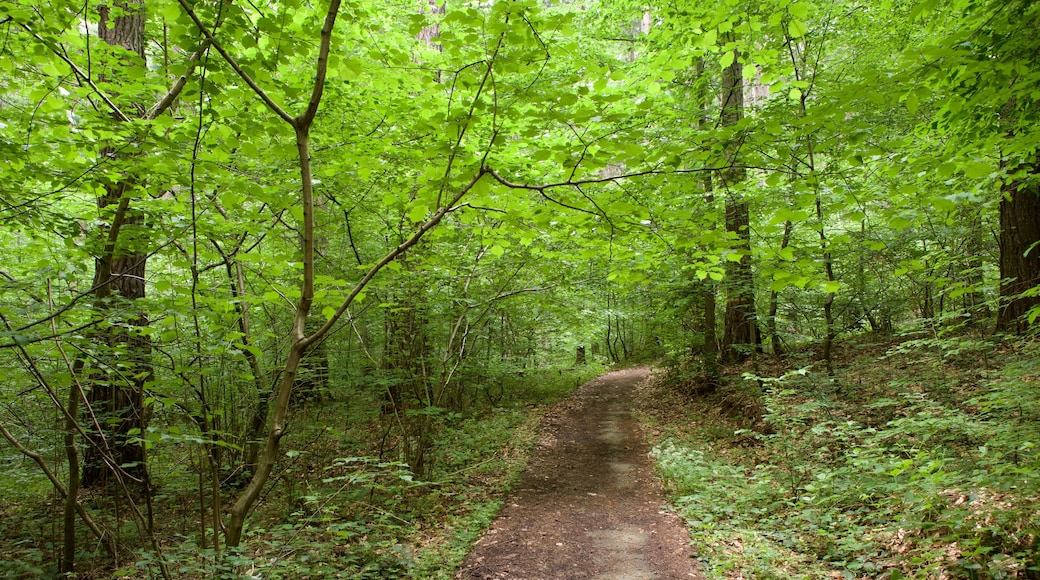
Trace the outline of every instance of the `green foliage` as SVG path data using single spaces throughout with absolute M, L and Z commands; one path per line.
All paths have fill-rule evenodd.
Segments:
M 834 569 L 850 577 L 870 576 L 926 578 L 946 574 L 968 577 L 1006 578 L 1037 567 L 1034 514 L 1040 495 L 1037 479 L 1040 459 L 1035 449 L 1038 394 L 1022 381 L 1040 371 L 1034 349 L 1013 358 L 979 384 L 960 384 L 952 397 L 950 384 L 970 379 L 973 370 L 949 368 L 945 374 L 919 374 L 912 380 L 884 380 L 890 373 L 867 357 L 861 370 L 839 370 L 839 382 L 859 385 L 845 388 L 839 400 L 815 373 L 790 373 L 771 383 L 761 398 L 765 428 L 741 429 L 719 418 L 711 419 L 688 439 L 665 441 L 655 449 L 658 465 L 690 526 L 695 543 L 708 548 L 702 556 L 714 578 L 740 571 L 760 577 L 819 577 Z M 881 364 L 920 365 L 912 358 L 901 355 Z
M 802 535 L 747 543 L 783 554 L 800 545 L 855 574 L 885 564 L 809 525 L 824 514 L 872 537 L 880 519 L 836 517 L 856 502 L 846 487 L 869 462 L 883 467 L 862 510 L 882 513 L 897 500 L 933 515 L 943 489 L 997 489 L 997 482 L 962 473 L 969 456 L 996 478 L 1004 462 L 1033 461 L 1028 367 L 977 378 L 989 394 L 949 383 L 972 361 L 990 369 L 1003 355 L 982 333 L 998 308 L 1000 184 L 1033 174 L 1038 145 L 1036 4 L 1025 0 L 887 1 L 866 8 L 857 2 L 506 2 L 448 4 L 441 15 L 427 1 L 343 2 L 329 37 L 328 72 L 302 161 L 293 128 L 312 99 L 325 6 L 290 0 L 267 3 L 145 1 L 144 58 L 100 40 L 101 12 L 94 3 L 15 0 L 0 4 L 0 245 L 0 422 L 64 484 L 70 480 L 65 434 L 81 455 L 91 448 L 85 432 L 117 421 L 82 409 L 64 426 L 72 386 L 139 385 L 147 424 L 134 428 L 127 441 L 147 447 L 158 521 L 175 512 L 186 529 L 152 537 L 115 501 L 85 506 L 141 557 L 138 570 L 235 574 L 255 564 L 246 549 L 225 561 L 212 544 L 212 505 L 225 511 L 252 474 L 299 313 L 309 308 L 304 335 L 334 322 L 300 362 L 287 424 L 296 457 L 280 456 L 272 489 L 286 485 L 284 501 L 249 539 L 271 556 L 265 574 L 304 577 L 335 561 L 373 575 L 449 567 L 493 510 L 489 497 L 461 520 L 443 561 L 405 550 L 420 504 L 440 506 L 466 495 L 437 478 L 474 472 L 517 421 L 516 405 L 551 403 L 606 364 L 693 359 L 710 334 L 699 312 L 725 281 L 727 265 L 751 259 L 758 315 L 776 352 L 857 336 L 914 333 L 890 357 L 926 360 L 918 376 L 901 377 L 870 411 L 884 422 L 837 416 L 847 385 L 829 378 L 812 404 L 789 392 L 800 376 L 771 382 L 768 420 L 779 430 L 755 441 L 796 458 L 834 452 L 822 472 L 792 464 L 762 475 L 787 485 L 781 520 Z M 310 489 L 334 458 L 314 466 L 295 432 L 345 447 L 359 460 L 344 491 Z M 145 297 L 100 296 L 95 278 L 107 258 L 141 256 Z M 0 480 L 0 494 L 20 507 L 43 501 L 49 484 L 23 457 Z M 739 123 L 720 123 L 719 74 L 739 58 L 749 99 Z M 750 250 L 723 227 L 727 199 L 745 199 L 751 209 Z M 313 406 L 337 407 L 342 425 L 314 430 L 292 416 Z M 962 534 L 954 523 L 915 516 L 913 534 Z M 24 549 L 18 562 L 54 561 L 58 537 Z M 697 473 L 720 466 L 710 453 L 687 462 L 678 446 L 667 454 Z M 749 174 L 742 184 L 722 188 L 718 175 L 736 161 Z M 323 543 L 340 531 L 353 548 L 340 555 Z M 386 504 L 353 514 L 367 490 Z M 313 262 L 300 243 L 313 219 Z M 580 346 L 593 364 L 570 368 Z M 747 497 L 776 493 L 754 482 Z M 402 462 L 422 484 L 400 480 Z M 302 191 L 312 186 L 314 207 L 304 207 Z M 1020 536 L 993 545 L 1017 551 Z M 313 304 L 302 284 L 313 272 Z M 979 552 L 964 561 L 988 566 Z M 923 380 L 943 383 L 922 394 Z M 376 445 L 359 428 L 380 433 Z M 736 487 L 739 473 L 720 472 Z

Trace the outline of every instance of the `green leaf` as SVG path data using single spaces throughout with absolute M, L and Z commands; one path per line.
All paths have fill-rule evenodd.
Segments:
M 709 29 L 702 34 L 699 40 L 698 45 L 704 48 L 708 48 L 714 46 L 717 41 L 717 31 L 714 29 Z
M 934 208 L 940 211 L 945 212 L 952 211 L 957 208 L 957 204 L 953 201 L 948 198 L 943 197 L 933 199 L 931 203 Z
M 427 206 L 423 203 L 416 203 L 408 213 L 407 216 L 411 221 L 415 223 L 422 222 L 426 217 L 428 210 Z
M 792 19 L 788 26 L 788 33 L 792 39 L 800 38 L 804 36 L 808 33 L 808 26 L 803 21 L 796 19 Z
M 720 67 L 724 69 L 728 67 L 733 64 L 736 54 L 734 50 L 728 50 L 723 52 L 719 59 Z
M 810 7 L 808 3 L 802 2 L 797 2 L 788 6 L 788 11 L 791 15 L 793 17 L 800 20 L 805 20 L 808 16 Z
M 969 162 L 964 166 L 965 175 L 970 179 L 977 179 L 987 177 L 990 175 L 995 168 L 992 163 L 980 162 Z
M 919 105 L 919 99 L 915 93 L 912 92 L 907 94 L 904 103 L 908 111 L 912 114 L 916 113 L 918 109 Z
M 909 220 L 900 216 L 896 216 L 891 219 L 889 223 L 890 227 L 897 230 L 904 230 L 909 228 L 912 226 L 912 222 Z

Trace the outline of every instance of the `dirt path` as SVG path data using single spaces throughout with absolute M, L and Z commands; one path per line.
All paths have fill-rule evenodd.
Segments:
M 645 368 L 608 373 L 581 387 L 542 421 L 539 443 L 517 488 L 487 533 L 476 544 L 457 577 L 464 579 L 568 579 L 627 580 L 701 578 L 688 536 L 677 517 L 663 509 L 665 501 L 647 454 L 649 450 L 632 413 L 633 387 L 649 374 Z

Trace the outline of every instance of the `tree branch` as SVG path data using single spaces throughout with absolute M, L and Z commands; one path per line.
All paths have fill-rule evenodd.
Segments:
M 36 39 L 42 43 L 50 49 L 52 53 L 66 63 L 80 80 L 89 86 L 94 93 L 99 97 L 120 121 L 128 122 L 132 119 L 124 113 L 112 99 L 95 84 L 88 74 L 81 69 L 66 55 L 59 51 L 53 43 L 47 40 L 37 33 L 26 23 L 20 23 L 20 26 L 28 32 Z
M 296 120 L 282 108 L 264 91 L 223 47 L 216 39 L 213 34 L 188 4 L 186 0 L 177 0 L 180 5 L 206 39 L 221 55 L 228 64 L 249 87 L 256 93 L 269 109 L 289 124 L 295 126 Z
M 309 127 L 315 116 L 321 100 L 326 80 L 328 60 L 333 29 L 341 0 L 332 0 L 330 6 L 327 11 L 325 20 L 321 31 L 319 52 L 313 89 L 306 110 L 297 117 L 294 121 L 290 121 L 294 126 Z

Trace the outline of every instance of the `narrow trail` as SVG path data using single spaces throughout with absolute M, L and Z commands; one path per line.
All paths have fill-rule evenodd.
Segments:
M 648 455 L 649 448 L 632 413 L 633 387 L 648 376 L 647 368 L 610 372 L 580 387 L 542 421 L 539 443 L 519 484 L 486 534 L 477 542 L 458 574 L 459 579 L 567 579 L 634 580 L 702 578 L 684 527 L 675 515 L 664 510 L 665 500 Z

